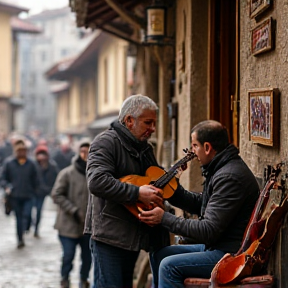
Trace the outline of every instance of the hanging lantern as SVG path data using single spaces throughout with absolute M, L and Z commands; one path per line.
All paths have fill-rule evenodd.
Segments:
M 155 4 L 155 2 L 150 6 L 146 7 L 146 8 L 147 29 L 145 42 L 148 44 L 162 44 L 164 39 L 166 35 L 166 6 L 157 2 Z

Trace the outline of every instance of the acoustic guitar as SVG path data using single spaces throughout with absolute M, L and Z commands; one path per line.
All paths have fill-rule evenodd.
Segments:
M 196 155 L 191 151 L 187 149 L 183 149 L 186 155 L 181 159 L 174 164 L 168 171 L 156 166 L 150 166 L 146 171 L 145 176 L 133 175 L 128 175 L 118 179 L 122 182 L 138 186 L 138 187 L 149 184 L 161 189 L 162 189 L 163 193 L 163 199 L 167 199 L 171 197 L 174 193 L 177 188 L 178 184 L 175 177 L 181 170 L 185 170 L 186 163 L 192 160 Z M 126 204 L 124 205 L 132 214 L 138 218 L 139 213 L 145 210 L 150 210 L 155 207 L 148 207 L 138 200 L 136 204 Z

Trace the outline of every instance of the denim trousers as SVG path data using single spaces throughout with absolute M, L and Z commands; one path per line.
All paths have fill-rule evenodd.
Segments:
M 19 198 L 11 197 L 11 202 L 16 218 L 16 226 L 18 241 L 23 241 L 23 235 L 27 227 L 27 224 L 29 220 L 31 214 L 32 204 L 32 199 L 26 198 Z
M 66 237 L 59 235 L 60 243 L 61 241 L 63 251 L 61 269 L 61 275 L 62 279 L 69 279 L 69 275 L 73 267 L 73 262 L 77 246 L 79 243 L 81 250 L 81 257 L 80 278 L 82 280 L 87 280 L 89 277 L 89 272 L 91 267 L 92 259 L 89 244 L 90 235 L 84 235 L 78 238 L 74 238 Z
M 42 209 L 45 198 L 45 196 L 36 196 L 33 200 L 33 207 L 37 208 L 36 209 L 36 216 L 33 224 L 35 225 L 35 232 L 38 232 L 38 227 L 41 219 L 42 213 Z
M 133 288 L 133 277 L 134 267 L 140 251 L 132 251 L 126 250 L 116 247 L 91 239 L 91 246 L 94 268 L 94 279 L 93 288 Z
M 210 278 L 212 270 L 217 262 L 223 257 L 225 253 L 219 250 L 205 250 L 205 245 L 201 244 L 196 244 L 194 245 L 174 245 L 163 248 L 155 252 L 150 252 L 150 264 L 153 275 L 153 287 L 170 288 L 184 287 L 184 282 L 185 278 L 193 277 L 198 278 Z

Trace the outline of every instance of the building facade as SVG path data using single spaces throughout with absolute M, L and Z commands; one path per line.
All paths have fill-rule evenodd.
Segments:
M 50 135 L 55 133 L 56 121 L 55 123 L 56 114 L 55 99 L 50 91 L 50 87 L 48 82 L 44 75 L 46 70 L 54 64 L 62 59 L 76 56 L 85 46 L 89 41 L 89 37 L 90 31 L 84 31 L 80 28 L 76 28 L 74 22 L 74 16 L 68 6 L 60 9 L 47 10 L 35 15 L 31 16 L 27 19 L 42 30 L 42 33 L 38 35 L 23 35 L 20 39 L 21 78 L 21 87 L 25 101 L 24 114 L 24 118 L 25 132 L 34 129 L 39 130 L 41 133 Z
M 70 5 L 76 12 L 77 26 L 82 27 L 98 27 L 137 46 L 136 91 L 145 93 L 152 87 L 147 94 L 157 102 L 160 108 L 156 142 L 157 146 L 157 156 L 159 163 L 166 167 L 174 160 L 183 156 L 182 149 L 190 146 L 190 131 L 195 124 L 206 119 L 213 119 L 222 122 L 228 129 L 231 142 L 239 148 L 241 156 L 252 170 L 262 189 L 264 184 L 264 170 L 267 165 L 274 165 L 280 162 L 287 163 L 287 99 L 286 95 L 288 91 L 286 76 L 288 51 L 286 45 L 288 40 L 287 11 L 288 7 L 286 1 L 262 1 L 216 0 L 138 1 L 132 4 L 128 1 L 123 1 L 118 5 L 113 1 L 99 1 L 97 8 L 90 0 L 79 0 Z M 278 287 L 287 287 L 288 250 L 285 244 L 287 239 L 287 219 L 285 218 L 273 247 L 267 271 L 275 276 Z M 181 177 L 181 183 L 188 189 L 201 191 L 202 178 L 199 165 L 194 161 Z M 146 13 L 156 2 L 165 7 L 166 18 L 158 18 L 156 22 L 150 22 Z M 165 32 L 152 41 L 148 38 L 151 28 L 156 26 L 165 20 Z M 152 25 L 145 28 L 145 22 Z
M 1 124 L 0 128 L 0 132 L 7 135 L 12 131 L 21 131 L 23 127 L 22 125 L 23 119 L 22 108 L 24 104 L 23 94 L 22 94 L 20 85 L 19 41 L 19 35 L 24 34 L 37 34 L 41 31 L 31 24 L 22 20 L 17 17 L 21 12 L 27 13 L 29 9 L 5 3 L 0 0 L 0 28 L 1 46 L 0 61 L 1 65 L 0 70 L 0 120 Z
M 72 59 L 60 61 L 46 71 L 46 77 L 54 88 L 54 93 L 56 101 L 57 120 L 57 134 L 68 134 L 78 138 L 84 136 L 88 136 L 93 139 L 96 135 L 109 127 L 110 123 L 118 117 L 119 110 L 124 99 L 125 99 L 128 87 L 128 69 L 130 61 L 127 58 L 127 52 L 128 42 L 108 34 L 97 29 L 93 34 L 93 39 L 82 52 Z M 61 82 L 55 86 L 55 81 Z

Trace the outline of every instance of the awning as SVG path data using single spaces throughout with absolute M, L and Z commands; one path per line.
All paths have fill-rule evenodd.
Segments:
M 20 107 L 24 106 L 25 101 L 24 100 L 23 98 L 17 97 L 11 97 L 10 99 L 9 97 L 9 102 L 11 105 L 16 107 Z
M 89 129 L 94 135 L 96 135 L 110 127 L 110 124 L 116 120 L 118 119 L 118 113 L 117 115 L 109 116 L 94 120 L 88 127 L 88 131 Z

